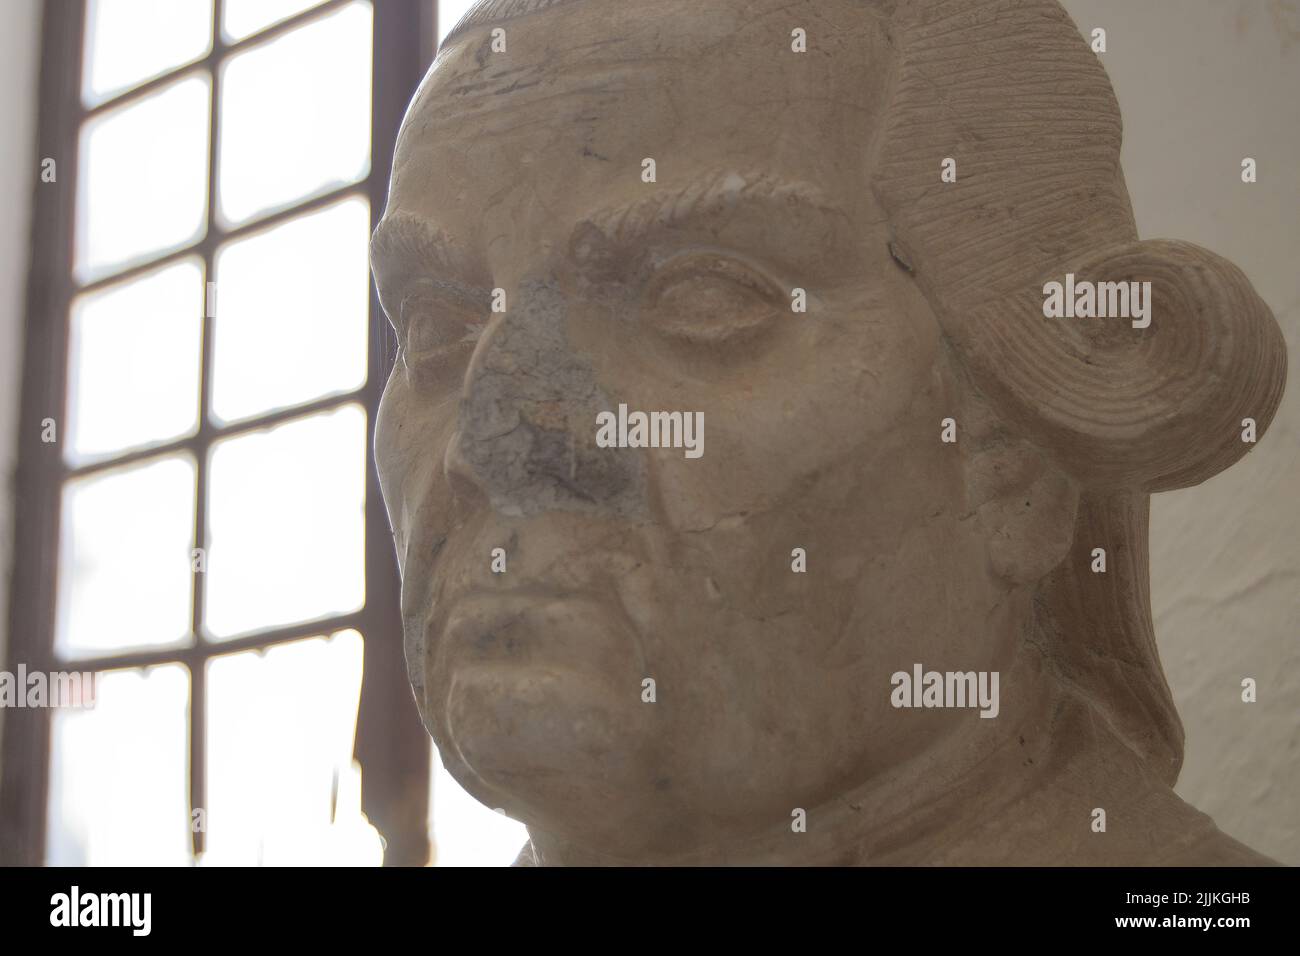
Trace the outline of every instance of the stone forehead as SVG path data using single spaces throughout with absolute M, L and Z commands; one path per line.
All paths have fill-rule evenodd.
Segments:
M 449 43 L 473 28 L 487 24 L 497 24 L 513 19 L 559 7 L 591 0 L 478 0 L 450 32 L 444 42 Z M 891 13 L 897 4 L 897 0 L 858 0 L 864 10 L 876 13 Z
M 449 43 L 468 30 L 485 23 L 498 23 L 533 13 L 544 11 L 556 7 L 577 3 L 585 0 L 479 0 L 456 25 L 444 42 Z

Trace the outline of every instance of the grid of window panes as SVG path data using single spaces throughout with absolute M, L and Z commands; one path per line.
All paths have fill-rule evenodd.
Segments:
M 46 851 L 51 864 L 378 863 L 381 843 L 360 812 L 360 777 L 352 758 L 362 664 L 367 415 L 360 393 L 367 379 L 369 316 L 368 242 L 373 11 L 369 0 L 86 0 L 72 275 L 77 289 L 69 313 L 66 420 L 58 424 L 64 466 L 54 649 L 61 668 L 97 672 L 94 708 L 54 711 Z

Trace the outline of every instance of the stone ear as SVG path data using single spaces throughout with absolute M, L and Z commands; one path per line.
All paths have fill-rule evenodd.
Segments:
M 1061 563 L 1070 551 L 1074 536 L 1079 497 L 1076 484 L 1029 441 L 1003 439 L 992 442 L 972 454 L 967 463 L 968 500 L 984 530 L 991 569 L 1000 577 L 1017 585 L 1038 581 Z
M 1084 258 L 1068 270 L 1080 283 L 1149 283 L 1149 325 L 1137 328 L 1128 318 L 1044 317 L 1047 283 L 1065 281 L 1066 274 L 1042 276 L 1040 282 L 963 315 L 945 315 L 940 320 L 962 354 L 977 386 L 994 401 L 1004 419 L 1032 438 L 1086 487 L 1158 491 L 1197 484 L 1236 462 L 1252 446 L 1242 439 L 1243 418 L 1253 419 L 1261 435 L 1277 411 L 1286 379 L 1286 348 L 1273 315 L 1241 271 L 1223 258 L 1190 243 L 1153 239 L 1114 246 Z

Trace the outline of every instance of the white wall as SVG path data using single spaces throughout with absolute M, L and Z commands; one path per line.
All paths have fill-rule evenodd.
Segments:
M 1242 462 L 1197 488 L 1159 495 L 1152 502 L 1152 600 L 1159 649 L 1186 731 L 1186 754 L 1178 794 L 1214 817 L 1222 830 L 1283 862 L 1300 865 L 1300 601 L 1300 509 L 1296 502 L 1300 464 L 1300 116 L 1300 2 L 1282 0 L 1063 0 L 1085 36 L 1098 26 L 1108 29 L 1108 50 L 1102 57 L 1118 96 L 1124 120 L 1124 167 L 1141 238 L 1178 238 L 1207 247 L 1239 265 L 1275 312 L 1288 343 L 1291 381 L 1281 409 L 1265 439 Z M 1259 182 L 1242 184 L 1239 164 L 1245 156 L 1258 161 Z M 1258 680 L 1258 703 L 1241 702 L 1241 679 Z
M 13 545 L 13 478 L 16 456 L 16 436 L 20 389 L 26 277 L 29 252 L 31 191 L 37 179 L 34 146 L 40 15 L 40 0 L 5 0 L 0 30 L 0 211 L 0 343 L 0 661 L 7 643 L 9 582 Z

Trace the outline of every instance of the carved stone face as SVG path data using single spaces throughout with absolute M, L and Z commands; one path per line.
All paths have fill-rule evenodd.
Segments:
M 446 45 L 410 107 L 399 139 L 387 211 L 371 246 L 375 277 L 402 348 L 379 410 L 375 450 L 402 571 L 407 665 L 421 712 L 450 772 L 477 798 L 528 823 L 539 860 L 1150 863 L 1153 846 L 1178 847 L 1177 863 L 1260 862 L 1173 794 L 1182 736 L 1155 654 L 1145 589 L 1147 493 L 1200 482 L 1244 455 L 1236 421 L 1271 422 L 1285 379 L 1285 350 L 1269 311 L 1232 264 L 1186 242 L 1138 240 L 1119 166 L 1118 108 L 1101 68 L 1055 1 L 739 0 L 539 0 L 534 6 L 502 1 L 505 23 L 477 22 Z M 1139 330 L 1043 321 L 1043 282 L 1076 272 L 1092 280 L 1154 279 L 1154 320 Z M 1000 715 L 893 707 L 893 675 L 915 669 L 1002 674 Z M 616 411 L 702 416 L 702 456 L 681 447 L 605 447 L 598 417 Z M 1080 840 L 1079 805 L 1113 808 L 1111 840 Z M 789 842 L 792 809 L 817 808 L 819 830 L 795 849 Z M 951 148 L 973 173 L 943 193 L 939 161 Z M 794 26 L 817 35 L 807 54 L 790 50 Z M 1111 555 L 1105 575 L 1088 568 L 1098 546 Z M 960 443 L 941 441 L 946 420 L 956 419 Z
M 403 571 L 408 652 L 420 706 L 450 770 L 473 795 L 537 827 L 616 852 L 683 846 L 765 825 L 871 778 L 950 726 L 954 715 L 914 715 L 905 723 L 889 705 L 889 673 L 932 659 L 960 669 L 996 670 L 1004 651 L 981 638 L 997 597 L 982 535 L 963 517 L 964 485 L 959 461 L 939 439 L 941 420 L 957 411 L 936 321 L 908 273 L 890 256 L 888 226 L 869 189 L 887 55 L 879 31 L 859 0 L 818 5 L 855 58 L 792 55 L 788 23 L 758 2 L 673 0 L 648 4 L 573 4 L 507 23 L 508 53 L 491 53 L 480 30 L 449 46 L 426 79 L 403 125 L 386 221 L 375 243 L 374 268 L 403 349 L 381 406 L 376 450 Z M 623 403 L 633 410 L 703 412 L 705 450 L 597 448 L 596 414 Z M 807 314 L 791 311 L 793 289 L 807 289 Z M 792 572 L 794 548 L 805 549 L 810 573 Z M 505 549 L 506 573 L 491 571 L 493 548 Z M 657 183 L 642 181 L 644 158 L 655 159 Z M 506 312 L 492 312 L 492 289 L 504 289 Z

